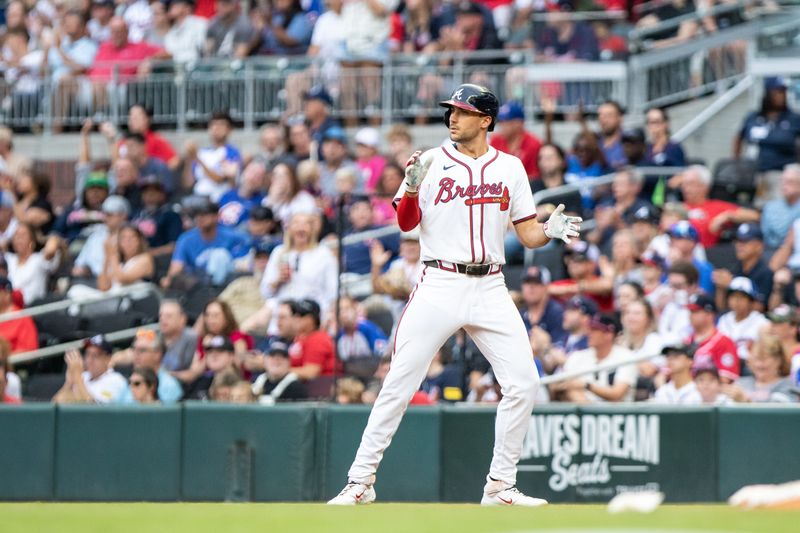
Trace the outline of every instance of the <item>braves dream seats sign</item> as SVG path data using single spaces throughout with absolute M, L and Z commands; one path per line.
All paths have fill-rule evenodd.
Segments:
M 573 486 L 579 496 L 612 496 L 621 492 L 640 490 L 658 490 L 658 485 L 648 481 L 650 467 L 660 465 L 660 415 L 590 414 L 532 415 L 521 459 L 520 472 L 544 472 L 548 474 L 548 487 L 555 492 L 561 492 Z

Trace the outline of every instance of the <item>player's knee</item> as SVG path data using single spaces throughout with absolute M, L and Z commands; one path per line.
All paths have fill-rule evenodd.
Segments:
M 509 396 L 526 402 L 531 401 L 536 397 L 539 385 L 539 380 L 536 374 L 524 375 L 519 375 L 514 377 L 511 383 L 508 384 L 504 391 L 504 396 Z

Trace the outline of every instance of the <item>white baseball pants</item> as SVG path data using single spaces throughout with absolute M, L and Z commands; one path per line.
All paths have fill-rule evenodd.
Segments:
M 460 328 L 464 328 L 490 363 L 504 396 L 498 406 L 495 428 L 495 443 L 489 476 L 512 485 L 516 484 L 516 465 L 519 459 L 538 387 L 539 379 L 528 337 L 519 312 L 511 300 L 502 273 L 481 277 L 472 277 L 426 266 L 417 286 L 414 290 L 396 328 L 394 352 L 389 372 L 372 410 L 353 464 L 348 473 L 350 481 L 370 483 L 413 395 L 420 387 L 435 352 Z

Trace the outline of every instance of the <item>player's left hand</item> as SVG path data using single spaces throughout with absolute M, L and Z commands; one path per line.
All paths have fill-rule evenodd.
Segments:
M 433 161 L 433 157 L 428 157 L 426 161 L 423 161 L 421 157 L 423 151 L 417 150 L 412 155 L 407 162 L 405 172 L 405 180 L 407 185 L 406 190 L 412 193 L 416 193 L 425 177 Z
M 579 238 L 580 224 L 583 218 L 562 214 L 565 208 L 564 204 L 559 204 L 548 220 L 544 225 L 544 232 L 546 236 L 552 239 L 561 239 L 567 244 L 571 243 L 571 238 Z

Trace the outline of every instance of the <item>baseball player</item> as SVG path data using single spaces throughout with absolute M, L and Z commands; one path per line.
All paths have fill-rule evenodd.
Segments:
M 447 109 L 443 117 L 449 129 L 450 141 L 425 153 L 415 152 L 407 163 L 405 179 L 395 198 L 399 226 L 404 232 L 419 226 L 423 272 L 397 324 L 391 367 L 370 416 L 349 475 L 348 485 L 328 504 L 341 505 L 367 504 L 375 501 L 374 475 L 413 394 L 417 391 L 435 352 L 455 332 L 464 327 L 491 364 L 504 396 L 497 410 L 494 452 L 481 504 L 540 506 L 548 502 L 524 495 L 516 487 L 516 470 L 538 386 L 538 376 L 524 324 L 509 295 L 502 272 L 504 257 L 504 236 L 511 221 L 522 244 L 532 248 L 544 246 L 552 238 L 566 241 L 578 236 L 580 218 L 563 215 L 564 205 L 559 205 L 545 224 L 539 223 L 528 179 L 520 159 L 489 147 L 486 133 L 493 130 L 499 105 L 496 96 L 484 87 L 467 84 L 459 86 L 448 100 L 439 104 Z

